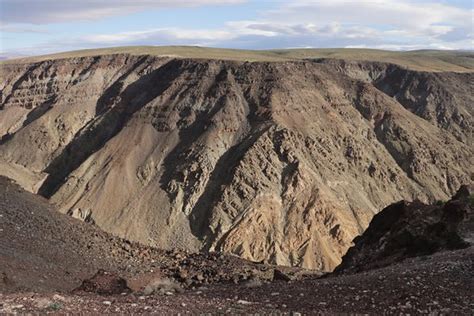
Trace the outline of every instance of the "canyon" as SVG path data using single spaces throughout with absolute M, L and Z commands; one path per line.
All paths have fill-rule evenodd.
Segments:
M 26 190 L 44 197 L 61 212 L 94 224 L 103 230 L 124 239 L 162 249 L 229 253 L 254 262 L 305 268 L 328 272 L 336 267 L 356 236 L 364 232 L 374 215 L 389 204 L 402 200 L 430 203 L 448 200 L 463 184 L 473 183 L 474 70 L 472 54 L 446 57 L 429 69 L 430 55 L 419 59 L 394 57 L 389 60 L 373 58 L 331 58 L 327 56 L 281 57 L 277 60 L 226 58 L 206 58 L 115 52 L 111 54 L 62 56 L 38 60 L 30 59 L 1 62 L 0 70 L 0 175 L 11 178 Z

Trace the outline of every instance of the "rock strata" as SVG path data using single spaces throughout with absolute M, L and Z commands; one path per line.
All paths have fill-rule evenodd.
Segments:
M 473 179 L 473 73 L 422 72 L 382 63 L 309 60 L 277 62 L 253 62 L 194 59 L 118 54 L 52 60 L 30 63 L 7 63 L 0 66 L 0 174 L 10 177 L 29 191 L 43 195 L 63 212 L 93 222 L 103 230 L 126 239 L 160 248 L 193 251 L 218 251 L 233 254 L 252 261 L 330 271 L 339 264 L 354 237 L 363 232 L 376 212 L 393 202 L 401 200 L 431 202 L 448 199 L 464 183 Z

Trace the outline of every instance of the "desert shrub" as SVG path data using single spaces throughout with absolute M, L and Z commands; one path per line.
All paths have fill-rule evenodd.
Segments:
M 52 303 L 49 305 L 49 309 L 50 309 L 54 311 L 59 311 L 62 307 L 63 306 L 59 303 L 56 302 Z

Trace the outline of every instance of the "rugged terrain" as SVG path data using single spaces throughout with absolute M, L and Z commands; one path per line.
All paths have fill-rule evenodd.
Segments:
M 249 262 L 233 256 L 215 253 L 201 254 L 176 251 L 165 251 L 144 246 L 115 237 L 102 231 L 92 224 L 88 224 L 59 213 L 43 198 L 27 192 L 7 178 L 0 177 L 0 232 L 2 237 L 0 241 L 0 293 L 25 292 L 50 293 L 55 291 L 68 293 L 80 286 L 83 280 L 90 278 L 99 270 L 110 271 L 125 279 L 129 287 L 136 291 L 140 291 L 157 280 L 173 280 L 179 288 L 188 288 L 216 283 L 237 283 L 257 279 L 263 282 L 285 277 L 296 279 L 317 274 L 312 271 L 286 267 L 277 267 Z
M 412 202 L 402 201 L 389 206 L 374 216 L 369 226 L 363 234 L 354 239 L 355 245 L 349 249 L 342 259 L 342 263 L 335 270 L 336 274 L 352 272 L 358 272 L 386 266 L 410 257 L 427 256 L 439 251 L 461 249 L 469 247 L 473 240 L 474 232 L 474 187 L 462 186 L 452 199 L 445 203 L 439 202 L 435 205 L 427 205 L 418 201 Z
M 325 313 L 418 314 L 472 314 L 474 310 L 472 297 L 474 280 L 474 248 L 470 246 L 459 250 L 446 251 L 440 247 L 436 253 L 391 261 L 389 266 L 367 270 L 363 272 L 345 271 L 320 278 L 316 275 L 303 275 L 304 271 L 248 262 L 234 257 L 218 254 L 189 254 L 178 252 L 165 252 L 122 240 L 100 231 L 91 223 L 87 224 L 58 213 L 42 198 L 27 192 L 4 178 L 0 178 L 0 227 L 2 235 L 0 246 L 0 313 L 54 313 L 58 314 L 71 313 L 146 313 L 174 314 L 179 313 L 279 313 L 292 315 Z M 384 236 L 379 235 L 363 249 L 357 246 L 348 253 L 372 260 L 371 253 L 377 252 Z M 463 217 L 452 232 L 464 237 L 472 233 L 472 205 L 468 216 Z M 404 225 L 397 221 L 379 226 L 380 220 L 371 221 L 368 231 L 396 231 Z M 407 230 L 419 226 L 419 220 L 409 216 L 403 221 Z M 463 213 L 466 204 L 460 204 L 460 208 L 448 207 L 454 214 Z M 357 268 L 358 263 L 344 259 L 343 266 Z M 106 269 L 110 272 L 97 273 L 97 269 Z M 358 240 L 367 240 L 363 234 Z
M 342 60 L 304 54 L 299 59 L 291 58 L 253 61 L 131 54 L 122 54 L 14 61 L 1 64 L 0 127 L 0 173 L 13 179 L 28 190 L 46 197 L 63 212 L 92 222 L 106 231 L 123 238 L 164 249 L 207 250 L 230 253 L 253 261 L 330 271 L 337 266 L 355 236 L 363 232 L 376 212 L 391 203 L 401 200 L 431 202 L 448 199 L 460 186 L 473 181 L 473 79 L 472 55 L 430 55 L 427 60 L 438 59 L 433 69 L 420 62 L 423 58 L 389 56 L 391 63 L 352 59 Z
M 474 248 L 439 253 L 429 257 L 414 258 L 385 268 L 352 275 L 323 279 L 312 279 L 288 283 L 278 281 L 251 288 L 243 284 L 239 285 L 231 284 L 215 285 L 171 295 L 153 295 L 149 296 L 133 295 L 96 295 L 23 293 L 9 294 L 0 294 L 0 312 L 35 313 L 91 313 L 178 314 L 237 314 L 248 313 L 293 315 L 344 314 L 387 314 L 436 315 L 470 315 L 474 314 L 473 295 L 473 282 Z

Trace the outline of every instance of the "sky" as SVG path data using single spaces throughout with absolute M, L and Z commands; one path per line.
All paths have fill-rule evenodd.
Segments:
M 436 49 L 457 49 L 472 50 L 474 37 L 473 24 L 473 0 L 358 0 L 150 0 L 0 0 L 0 56 L 12 57 L 26 55 L 35 55 L 89 48 L 140 45 L 192 45 L 212 47 L 251 49 L 355 47 L 397 50 Z

